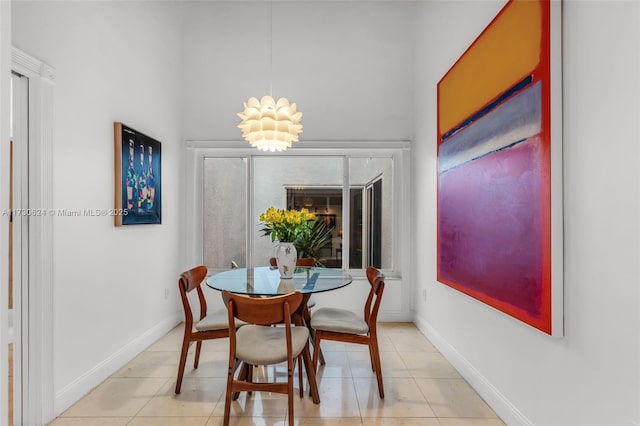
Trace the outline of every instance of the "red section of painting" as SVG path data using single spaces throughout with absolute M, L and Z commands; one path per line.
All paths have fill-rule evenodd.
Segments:
M 505 149 L 493 152 L 438 175 L 438 280 L 542 331 L 551 334 L 551 170 L 550 145 L 551 141 L 550 50 L 550 9 L 548 1 L 541 1 L 543 26 L 541 56 L 537 68 L 530 70 L 534 82 L 542 82 L 542 112 L 540 133 Z M 451 129 L 438 129 L 438 149 L 443 142 L 442 135 Z M 495 98 L 487 101 L 485 107 L 494 102 Z

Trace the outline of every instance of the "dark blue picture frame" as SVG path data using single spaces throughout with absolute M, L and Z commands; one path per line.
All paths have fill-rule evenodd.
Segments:
M 138 224 L 161 224 L 161 204 L 162 198 L 161 175 L 161 143 L 157 140 L 146 135 L 120 122 L 114 122 L 115 144 L 115 226 Z

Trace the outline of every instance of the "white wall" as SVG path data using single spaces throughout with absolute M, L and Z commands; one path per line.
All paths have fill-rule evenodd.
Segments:
M 412 132 L 413 110 L 414 2 L 348 1 L 344 2 L 310 1 L 273 1 L 273 69 L 270 73 L 270 41 L 269 2 L 259 1 L 236 2 L 187 2 L 183 9 L 183 58 L 184 64 L 183 135 L 186 140 L 235 141 L 244 145 L 237 125 L 241 119 L 236 116 L 250 96 L 259 97 L 268 94 L 272 83 L 274 97 L 286 97 L 303 112 L 301 141 L 352 141 L 409 140 Z M 387 320 L 406 320 L 408 316 L 408 281 L 388 280 L 380 316 Z M 359 280 L 343 290 L 318 296 L 318 304 L 339 302 L 341 307 L 360 311 L 359 294 L 368 291 L 366 281 Z M 405 267 L 403 280 L 409 275 Z M 264 209 L 256 206 L 257 214 Z
M 13 45 L 56 67 L 53 198 L 56 209 L 83 210 L 113 207 L 114 151 L 113 121 L 119 121 L 162 141 L 162 182 L 163 186 L 162 225 L 143 225 L 114 228 L 112 217 L 54 217 L 54 366 L 55 412 L 60 412 L 180 320 L 176 282 L 181 267 L 180 254 L 181 159 L 182 153 L 180 118 L 181 72 L 180 51 L 181 45 L 179 8 L 168 2 L 14 2 L 12 11 Z M 165 287 L 171 291 L 165 300 Z
M 563 5 L 564 90 L 564 198 L 565 338 L 551 338 L 436 281 L 436 83 L 501 8 L 505 2 L 425 2 L 420 5 L 417 21 L 417 46 L 414 161 L 415 225 L 415 277 L 423 277 L 416 284 L 414 297 L 417 323 L 454 363 L 508 424 L 531 423 L 537 425 L 620 425 L 640 422 L 640 398 L 639 243 L 639 153 L 638 135 L 640 87 L 640 2 L 588 2 L 566 1 Z M 424 288 L 428 294 L 426 302 L 421 299 Z
M 271 79 L 274 97 L 286 97 L 303 112 L 301 140 L 408 140 L 411 135 L 413 67 L 413 4 L 400 2 L 307 2 L 273 1 L 273 70 L 270 74 L 269 2 L 244 2 L 192 2 L 185 6 L 184 31 L 184 137 L 189 140 L 242 140 L 237 126 L 240 120 L 236 114 L 243 110 L 243 103 L 251 96 L 259 97 L 269 94 Z

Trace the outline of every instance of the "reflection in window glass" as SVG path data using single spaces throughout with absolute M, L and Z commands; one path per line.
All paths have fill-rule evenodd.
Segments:
M 313 257 L 324 267 L 342 268 L 342 219 L 343 215 L 342 202 L 343 188 L 330 186 L 320 187 L 304 186 L 306 187 L 295 186 L 286 188 L 287 194 L 287 208 L 299 210 L 305 208 L 316 215 L 316 224 L 314 224 L 313 231 L 307 243 L 302 246 L 305 251 L 302 255 L 298 253 L 299 257 Z
M 247 243 L 246 221 L 247 209 L 246 205 L 247 195 L 247 161 L 243 158 L 204 158 L 204 200 L 203 204 L 204 252 L 204 263 L 207 267 L 217 269 L 229 269 L 233 261 L 242 268 L 247 265 Z
M 268 237 L 261 235 L 258 219 L 259 215 L 271 206 L 281 209 L 297 209 L 306 208 L 317 216 L 330 230 L 327 241 L 318 252 L 318 258 L 325 267 L 342 267 L 341 247 L 342 243 L 342 209 L 343 157 L 270 157 L 255 157 L 254 162 L 254 211 L 252 217 L 256 224 L 253 254 L 255 265 L 268 265 L 270 257 L 274 256 L 275 246 Z
M 391 158 L 382 157 L 380 158 L 350 158 L 349 163 L 350 191 L 350 246 L 349 267 L 353 269 L 362 268 L 368 266 L 385 269 L 392 269 L 393 220 L 392 215 L 393 163 Z

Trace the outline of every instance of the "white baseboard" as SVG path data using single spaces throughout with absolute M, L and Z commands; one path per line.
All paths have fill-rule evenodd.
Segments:
M 175 314 L 149 330 L 131 342 L 62 389 L 55 394 L 54 409 L 54 415 L 57 416 L 71 406 L 115 372 L 136 356 L 142 352 L 148 347 L 171 330 L 179 323 L 183 321 L 183 314 Z
M 431 342 L 496 413 L 507 425 L 514 425 L 533 426 L 533 423 L 525 416 L 485 377 L 463 356 L 452 346 L 427 322 L 416 316 L 414 322 L 418 328 Z

